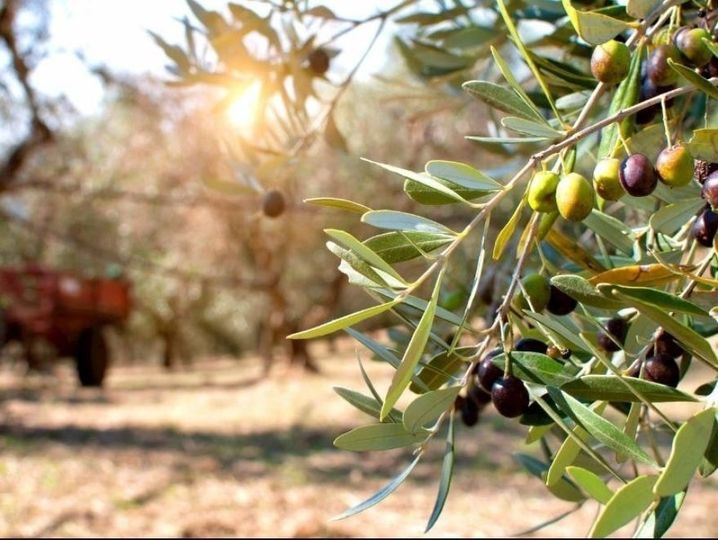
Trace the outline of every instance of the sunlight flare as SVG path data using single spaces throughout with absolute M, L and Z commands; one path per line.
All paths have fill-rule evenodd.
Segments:
M 262 90 L 262 85 L 258 80 L 241 90 L 226 109 L 226 115 L 228 120 L 235 128 L 242 129 L 251 129 L 256 123 L 260 105 Z

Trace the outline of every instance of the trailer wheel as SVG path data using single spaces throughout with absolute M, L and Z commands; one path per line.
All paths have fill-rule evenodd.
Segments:
M 91 327 L 82 331 L 77 341 L 75 353 L 76 366 L 79 380 L 82 386 L 89 387 L 98 387 L 102 385 L 109 363 L 109 356 L 106 341 L 103 335 L 101 327 Z

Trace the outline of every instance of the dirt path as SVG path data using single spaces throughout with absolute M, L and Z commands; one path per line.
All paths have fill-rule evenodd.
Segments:
M 330 386 L 337 384 L 363 390 L 350 349 L 338 355 L 322 354 L 322 376 L 277 371 L 270 380 L 259 380 L 260 364 L 251 360 L 218 360 L 199 364 L 195 370 L 167 375 L 154 366 L 114 368 L 105 391 L 77 389 L 70 366 L 60 366 L 56 378 L 26 379 L 5 365 L 0 370 L 0 535 L 196 536 L 200 535 L 289 536 L 419 536 L 433 505 L 441 456 L 440 443 L 419 466 L 408 482 L 377 507 L 340 523 L 328 519 L 374 492 L 410 460 L 406 451 L 358 455 L 332 449 L 333 437 L 367 419 L 336 397 Z M 522 447 L 523 429 L 489 411 L 475 430 L 459 429 L 457 473 L 443 516 L 429 536 L 509 536 L 570 509 L 573 505 L 549 498 L 540 482 L 517 470 L 510 453 Z M 718 523 L 711 511 L 718 503 L 716 483 L 711 480 L 689 494 L 682 517 L 672 531 L 672 536 L 718 536 Z M 588 504 L 564 521 L 540 531 L 539 536 L 584 536 L 597 507 Z M 383 389 L 391 376 L 386 367 L 368 362 L 369 370 Z

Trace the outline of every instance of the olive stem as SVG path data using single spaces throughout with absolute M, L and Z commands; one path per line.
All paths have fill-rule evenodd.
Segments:
M 665 98 L 661 100 L 662 117 L 663 123 L 666 140 L 667 147 L 671 147 L 672 143 L 672 138 L 670 132 L 670 128 L 668 122 L 668 116 L 666 106 L 666 102 Z

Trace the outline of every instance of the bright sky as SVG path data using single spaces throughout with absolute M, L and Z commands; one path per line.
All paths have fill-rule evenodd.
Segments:
M 88 114 L 96 111 L 102 97 L 102 86 L 74 56 L 74 51 L 81 51 L 90 62 L 104 64 L 114 71 L 137 74 L 148 72 L 163 77 L 169 74 L 164 71 L 165 56 L 148 35 L 146 30 L 151 30 L 165 38 L 169 42 L 184 43 L 182 26 L 176 19 L 191 13 L 184 0 L 48 0 L 51 12 L 49 41 L 51 53 L 33 72 L 33 83 L 44 93 L 50 95 L 65 95 L 81 113 Z M 368 0 L 362 1 L 326 0 L 322 2 L 341 16 L 362 17 L 379 9 L 394 5 L 397 0 Z M 340 58 L 343 64 L 351 66 L 362 52 L 362 47 L 371 37 L 375 28 L 368 26 L 352 31 L 344 42 L 344 52 Z M 375 72 L 383 61 L 382 49 L 386 47 L 392 29 L 388 29 L 383 40 L 368 59 L 362 71 L 366 73 Z M 224 11 L 226 4 L 224 0 L 200 0 L 203 7 Z

